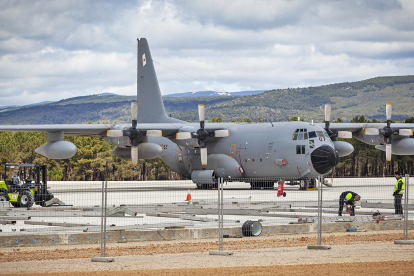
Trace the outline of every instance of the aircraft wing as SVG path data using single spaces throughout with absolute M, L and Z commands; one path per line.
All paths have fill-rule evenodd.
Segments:
M 362 123 L 331 123 L 329 127 L 332 130 L 343 131 L 347 131 L 354 132 L 360 130 L 366 126 L 368 124 Z M 315 125 L 317 125 L 323 128 L 325 128 L 325 124 L 323 123 L 319 123 Z
M 129 125 L 122 125 L 100 124 L 46 124 L 44 125 L 0 125 L 0 131 L 21 132 L 49 132 L 51 133 L 56 132 L 63 131 L 65 136 L 97 136 L 102 137 L 106 136 L 107 130 L 116 129 L 123 129 L 131 126 Z M 161 130 L 164 136 L 172 135 L 177 132 L 179 128 L 182 124 L 175 124 L 161 123 L 159 124 L 140 124 L 136 127 L 141 130 Z
M 384 123 L 332 123 L 328 126 L 331 130 L 344 131 L 355 132 L 361 130 L 365 128 L 383 128 L 388 124 Z M 392 123 L 392 129 L 396 130 L 403 129 L 414 129 L 414 124 L 406 123 Z M 325 128 L 325 124 L 323 123 L 319 123 L 315 125 L 317 125 L 323 128 Z
M 112 126 L 108 124 L 47 124 L 43 125 L 0 125 L 0 131 L 21 132 L 52 132 L 50 133 L 56 132 L 63 131 L 65 136 L 101 136 L 106 133 L 107 130 L 111 129 Z

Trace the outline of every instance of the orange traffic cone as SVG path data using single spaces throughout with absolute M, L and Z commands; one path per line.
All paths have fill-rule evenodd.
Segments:
M 188 189 L 188 192 L 187 197 L 185 201 L 187 201 L 191 200 L 191 196 L 190 189 Z

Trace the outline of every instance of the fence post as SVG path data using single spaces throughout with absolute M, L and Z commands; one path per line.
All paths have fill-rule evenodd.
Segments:
M 307 248 L 310 249 L 321 249 L 325 250 L 327 249 L 331 249 L 331 246 L 329 245 L 321 245 L 322 227 L 322 191 L 323 187 L 322 182 L 323 177 L 320 175 L 318 177 L 318 184 L 319 182 L 318 189 L 318 228 L 317 241 L 317 245 L 308 245 Z
M 320 245 L 321 245 L 322 224 L 322 191 L 323 187 L 321 179 L 321 176 L 318 176 L 319 187 L 318 192 L 318 239 L 317 244 Z
M 217 204 L 218 210 L 218 224 L 219 246 L 219 250 L 217 251 L 213 250 L 209 251 L 210 256 L 211 255 L 222 255 L 224 256 L 233 255 L 233 251 L 223 251 L 223 236 L 224 232 L 223 225 L 223 208 L 224 204 L 223 193 L 223 187 L 224 179 L 222 178 L 218 178 L 218 206 Z
M 92 262 L 114 262 L 114 258 L 112 257 L 106 257 L 106 226 L 107 206 L 107 181 L 103 181 L 102 184 L 102 198 L 101 219 L 101 240 L 100 257 L 92 257 Z
M 394 243 L 397 244 L 414 244 L 414 240 L 408 240 L 408 205 L 409 195 L 408 197 L 409 191 L 409 174 L 405 174 L 404 187 L 405 185 L 404 194 L 404 211 L 403 215 L 404 223 L 404 240 L 395 240 Z

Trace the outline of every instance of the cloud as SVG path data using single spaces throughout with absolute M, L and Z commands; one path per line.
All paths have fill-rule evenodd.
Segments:
M 15 104 L 16 100 L 22 104 L 107 92 L 129 95 L 136 94 L 136 38 L 144 37 L 148 39 L 163 94 L 205 90 L 232 91 L 311 86 L 348 81 L 356 81 L 372 77 L 390 75 L 412 75 L 414 71 L 413 43 L 414 39 L 414 3 L 409 0 L 385 0 L 371 1 L 357 0 L 329 1 L 294 0 L 288 1 L 218 1 L 141 0 L 133 1 L 52 1 L 0 1 L 0 105 Z

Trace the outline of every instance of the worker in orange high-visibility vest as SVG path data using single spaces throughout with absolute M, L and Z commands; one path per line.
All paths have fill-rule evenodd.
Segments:
M 395 172 L 395 176 L 397 180 L 397 182 L 394 188 L 394 190 L 393 194 L 394 198 L 395 214 L 403 214 L 402 203 L 401 205 L 402 199 L 402 197 L 404 193 L 405 185 L 404 179 L 401 176 L 400 172 L 396 171 L 398 172 Z

